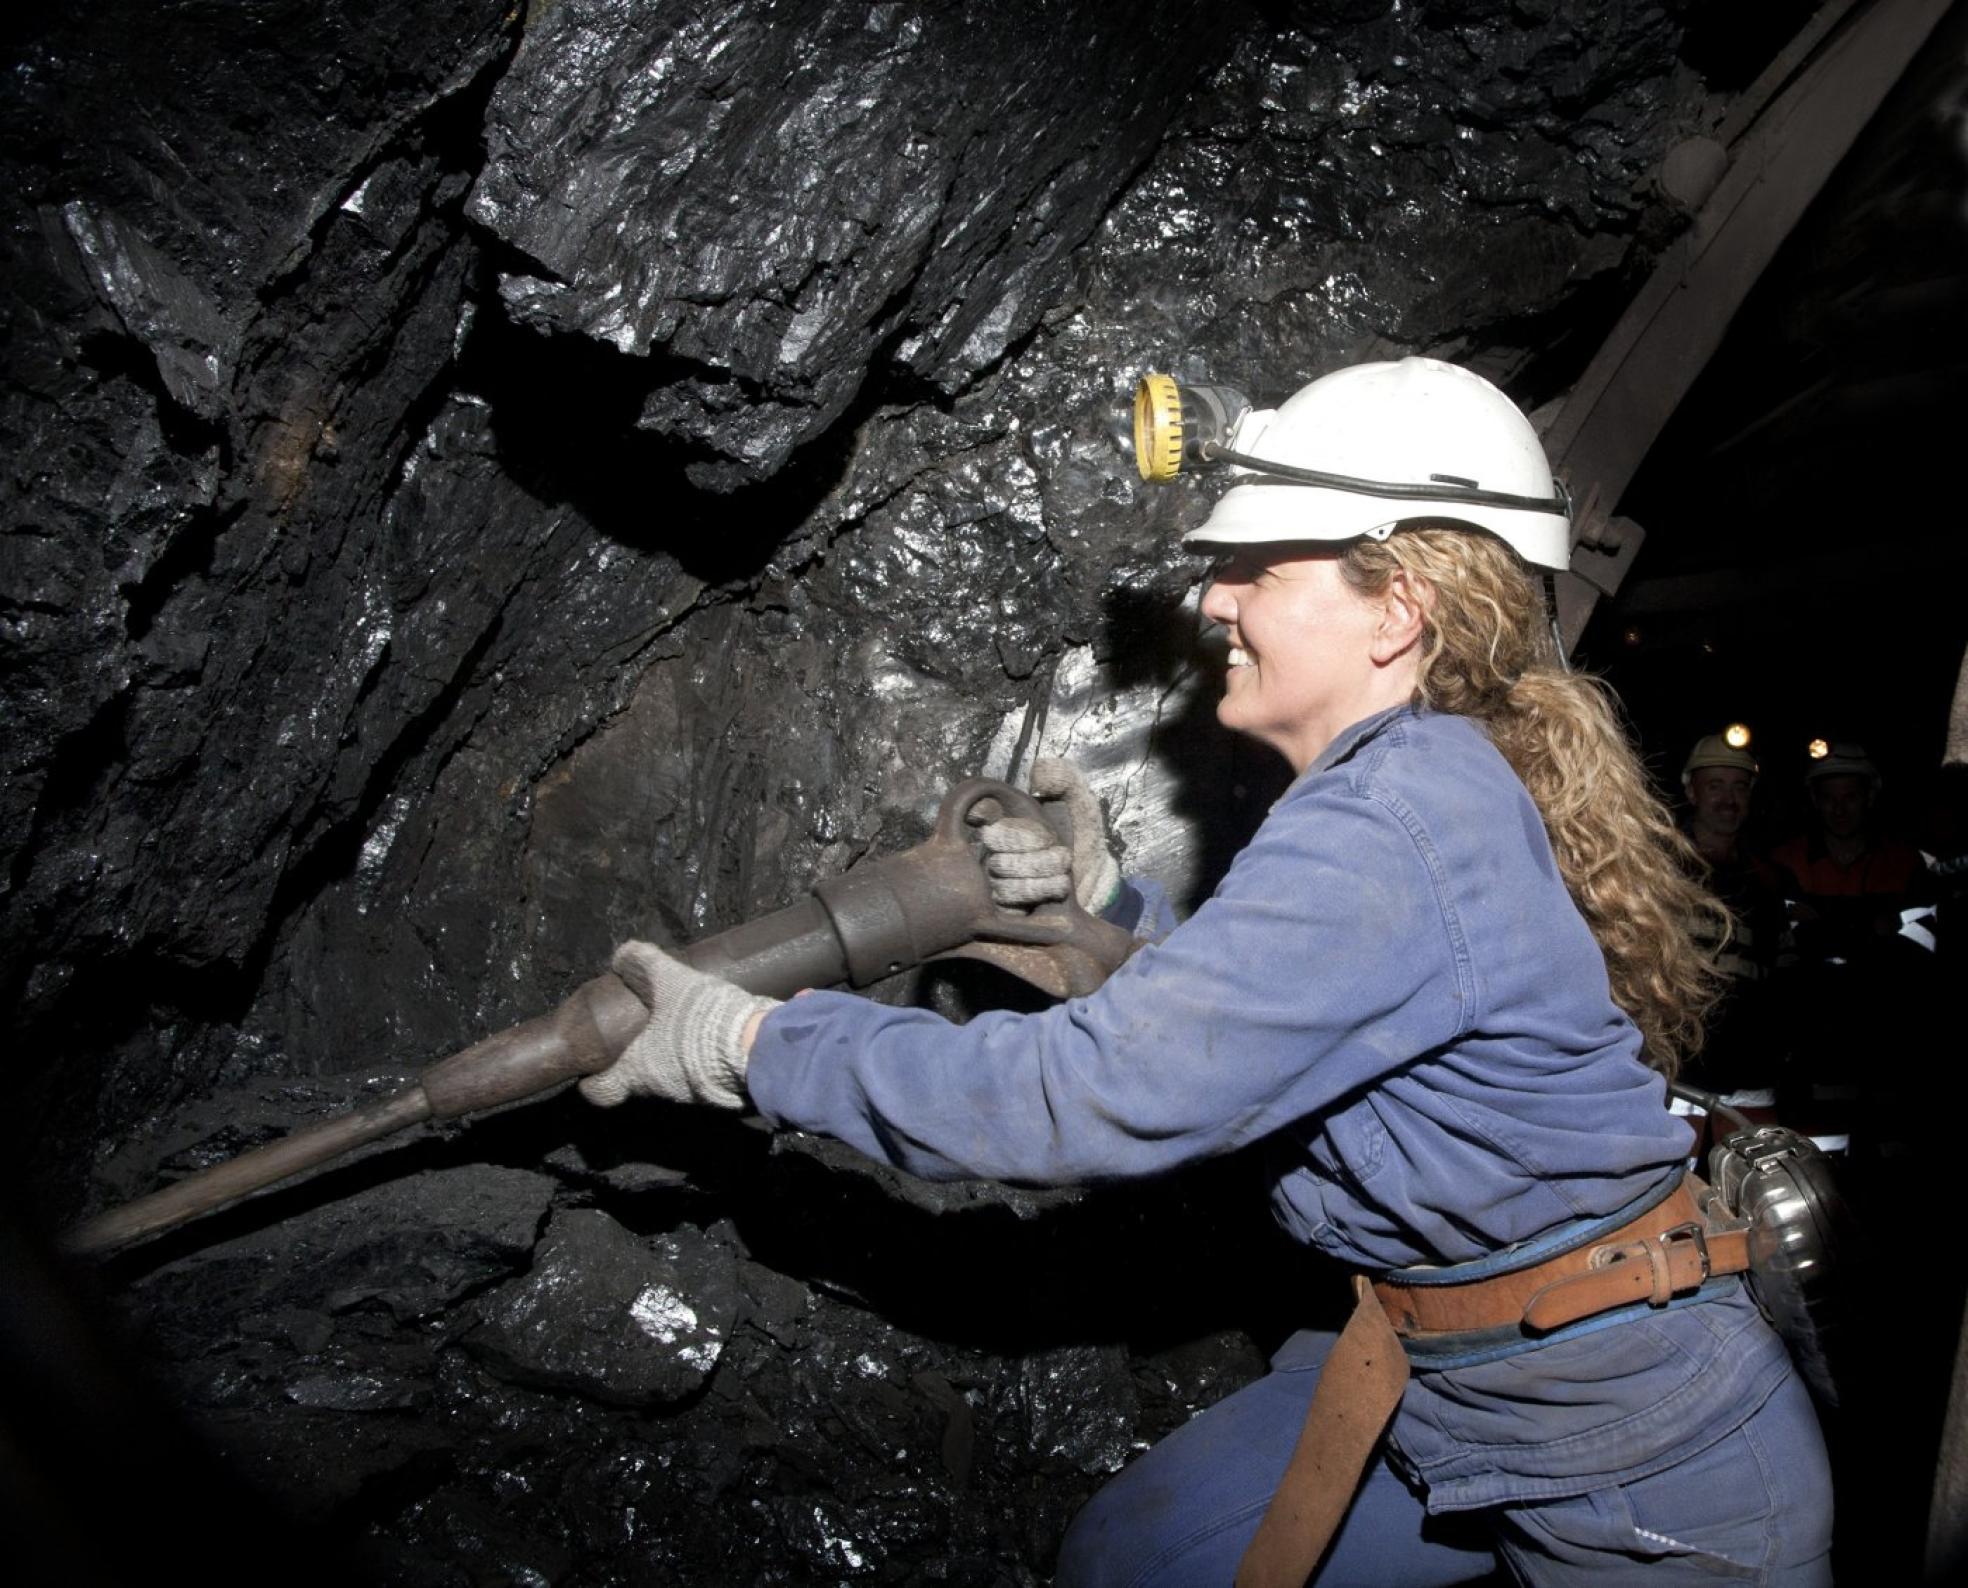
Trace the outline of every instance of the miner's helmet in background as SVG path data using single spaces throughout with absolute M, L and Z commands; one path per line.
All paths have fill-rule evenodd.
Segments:
M 1760 767 L 1754 757 L 1745 749 L 1731 745 L 1723 734 L 1710 734 L 1698 740 L 1688 755 L 1681 772 L 1681 781 L 1684 792 L 1692 795 L 1692 777 L 1694 772 L 1706 768 L 1729 768 L 1745 772 L 1753 779 L 1759 775 Z
M 1200 527 L 1185 536 L 1184 545 L 1211 546 L 1384 538 L 1404 522 L 1456 523 L 1493 533 L 1537 569 L 1564 569 L 1569 565 L 1571 505 L 1553 476 L 1534 428 L 1512 401 L 1480 375 L 1439 361 L 1413 357 L 1348 367 L 1313 381 L 1275 409 L 1254 409 L 1242 394 L 1224 386 L 1184 385 L 1165 375 L 1146 375 L 1137 390 L 1134 419 L 1137 465 L 1144 479 L 1165 480 L 1196 465 L 1228 465 L 1235 481 Z
M 1857 776 L 1865 779 L 1873 790 L 1877 790 L 1881 781 L 1880 773 L 1863 746 L 1851 741 L 1832 741 L 1825 754 L 1812 760 L 1805 774 L 1807 786 L 1829 776 Z

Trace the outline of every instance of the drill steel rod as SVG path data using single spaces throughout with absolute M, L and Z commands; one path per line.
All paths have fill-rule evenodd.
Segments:
M 80 1254 L 104 1252 L 173 1227 L 337 1157 L 367 1143 L 428 1120 L 432 1113 L 420 1087 L 412 1087 L 379 1103 L 323 1123 L 257 1149 L 98 1216 L 72 1229 L 63 1240 L 68 1250 Z

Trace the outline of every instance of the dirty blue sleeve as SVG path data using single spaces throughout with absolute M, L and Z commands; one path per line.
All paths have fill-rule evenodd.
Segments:
M 1095 993 L 1036 1014 L 986 1013 L 959 1027 L 928 1010 L 888 1008 L 845 993 L 817 993 L 782 1004 L 765 1018 L 752 1051 L 748 1084 L 754 1103 L 772 1123 L 824 1133 L 925 1178 L 987 1177 L 1042 1185 L 1132 1178 L 1237 1148 L 1331 1104 L 1457 1036 L 1473 1018 L 1474 987 L 1424 837 L 1395 801 L 1350 793 L 1323 779 L 1324 790 L 1281 802 L 1208 903 L 1160 942 L 1143 947 Z
M 1152 879 L 1124 879 L 1113 902 L 1101 912 L 1102 918 L 1127 930 L 1140 942 L 1158 942 L 1167 937 L 1178 923 L 1172 902 L 1164 888 Z

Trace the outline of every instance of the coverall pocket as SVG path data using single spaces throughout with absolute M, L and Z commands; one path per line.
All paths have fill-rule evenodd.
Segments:
M 1505 1548 L 1520 1560 L 1527 1582 L 1569 1582 L 1570 1574 L 1590 1570 L 1596 1582 L 1663 1581 L 1768 1582 L 1774 1550 L 1777 1503 L 1756 1443 L 1739 1429 L 1666 1473 L 1560 1501 L 1509 1509 L 1510 1529 L 1529 1550 Z
M 1682 1557 L 1721 1579 L 1762 1580 L 1774 1550 L 1774 1522 L 1778 1506 L 1755 1442 L 1740 1428 L 1694 1458 L 1667 1472 L 1622 1488 L 1641 1546 L 1654 1545 L 1664 1554 Z
M 1361 1188 L 1378 1173 L 1384 1164 L 1388 1138 L 1386 1128 L 1366 1103 L 1361 1103 L 1324 1119 L 1321 1131 L 1312 1143 L 1311 1155 L 1316 1165 L 1327 1174 L 1345 1184 Z

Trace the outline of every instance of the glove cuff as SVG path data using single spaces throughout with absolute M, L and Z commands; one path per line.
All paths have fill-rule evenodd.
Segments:
M 691 1093 L 691 1102 L 705 1102 L 714 1108 L 745 1108 L 744 1078 L 751 1061 L 744 1044 L 744 1029 L 754 1014 L 780 1007 L 778 998 L 764 998 L 701 972 L 693 972 L 691 983 L 678 1001 L 674 1027 L 678 1066 Z
M 611 1106 L 632 1095 L 650 1095 L 674 1102 L 692 1102 L 736 1110 L 748 1106 L 744 1082 L 749 1060 L 743 1034 L 752 1017 L 777 1006 L 778 1000 L 761 997 L 688 965 L 651 944 L 632 940 L 619 946 L 611 962 L 614 970 L 648 1008 L 648 1018 L 614 1066 L 581 1082 L 582 1094 L 601 1106 Z
M 708 974 L 696 973 L 693 984 L 678 1001 L 675 1023 L 677 1055 L 693 1101 L 739 1111 L 749 1106 L 745 1085 L 749 1056 L 742 1037 L 751 1017 L 777 1007 L 779 1000 L 758 996 Z
M 1122 877 L 1119 865 L 1110 852 L 1103 847 L 1098 850 L 1096 863 L 1091 867 L 1091 873 L 1079 881 L 1076 896 L 1086 913 L 1099 916 L 1112 906 L 1118 897 L 1122 886 Z

